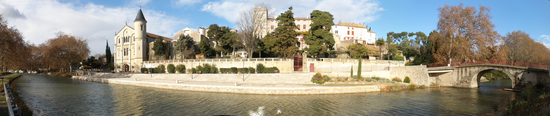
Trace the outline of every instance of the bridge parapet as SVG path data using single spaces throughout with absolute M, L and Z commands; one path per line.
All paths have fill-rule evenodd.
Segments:
M 514 66 L 530 68 L 546 69 L 547 71 L 550 67 L 548 65 L 544 64 L 540 64 L 521 62 L 510 61 L 496 60 L 487 60 L 489 61 L 484 61 L 466 62 L 454 62 L 449 65 L 452 66 L 456 66 L 471 65 L 486 64 L 503 65 Z M 427 65 L 429 66 L 427 67 L 439 67 L 448 66 L 448 63 L 432 63 Z

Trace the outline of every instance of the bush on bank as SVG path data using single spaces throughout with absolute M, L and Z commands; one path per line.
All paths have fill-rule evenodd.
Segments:
M 163 65 L 159 65 L 158 67 L 157 65 L 156 71 L 157 69 L 156 73 L 165 73 L 165 70 L 167 68 Z
M 408 83 L 410 83 L 411 80 L 410 79 L 408 76 L 406 76 L 403 82 Z
M 175 66 L 173 64 L 169 64 L 167 68 L 169 73 L 175 73 Z
M 318 84 L 323 84 L 331 79 L 326 75 L 322 75 L 321 73 L 317 73 L 312 77 L 311 82 Z
M 179 73 L 186 73 L 185 70 L 186 66 L 185 68 L 185 65 L 180 65 L 182 64 L 176 66 L 176 71 Z

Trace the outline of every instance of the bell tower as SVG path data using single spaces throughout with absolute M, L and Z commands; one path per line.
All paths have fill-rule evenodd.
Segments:
M 142 12 L 141 8 L 140 8 L 137 14 L 136 18 L 134 22 L 135 40 L 135 44 L 134 51 L 136 51 L 136 55 L 135 57 L 136 63 L 140 63 L 147 60 L 146 54 L 147 48 L 148 50 L 147 43 L 147 37 L 146 33 L 147 33 L 146 29 L 147 25 L 146 27 L 147 22 Z

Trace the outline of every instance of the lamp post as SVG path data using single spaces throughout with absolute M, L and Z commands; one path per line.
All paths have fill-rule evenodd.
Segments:
M 243 76 L 242 77 L 244 83 L 244 72 L 245 74 L 244 65 L 244 59 L 242 59 L 243 63 Z

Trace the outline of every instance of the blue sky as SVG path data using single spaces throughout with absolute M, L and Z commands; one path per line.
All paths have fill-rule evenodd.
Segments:
M 416 32 L 421 31 L 427 34 L 431 31 L 437 29 L 438 13 L 437 8 L 442 7 L 446 4 L 451 5 L 457 5 L 462 2 L 466 6 L 473 6 L 477 8 L 481 5 L 491 8 L 492 22 L 499 33 L 504 36 L 508 32 L 521 30 L 529 34 L 534 39 L 550 47 L 550 0 L 531 0 L 527 1 L 509 0 L 477 0 L 445 1 L 437 0 L 403 1 L 350 0 L 219 0 L 209 1 L 205 0 L 92 0 L 1 0 L 0 5 L 0 12 L 8 22 L 8 25 L 19 29 L 27 40 L 37 45 L 55 37 L 55 33 L 61 31 L 87 39 L 91 50 L 91 55 L 104 52 L 106 39 L 112 48 L 114 33 L 118 32 L 126 23 L 131 26 L 140 6 L 143 10 L 145 17 L 148 21 L 148 31 L 162 36 L 169 37 L 186 27 L 195 29 L 199 26 L 208 26 L 212 24 L 224 25 L 236 29 L 235 21 L 241 11 L 252 8 L 255 4 L 262 3 L 272 6 L 270 12 L 276 16 L 292 5 L 294 9 L 295 17 L 307 17 L 312 10 L 328 11 L 335 16 L 335 24 L 339 21 L 345 22 L 366 23 L 380 37 L 385 38 L 386 33 L 391 31 L 396 32 Z

